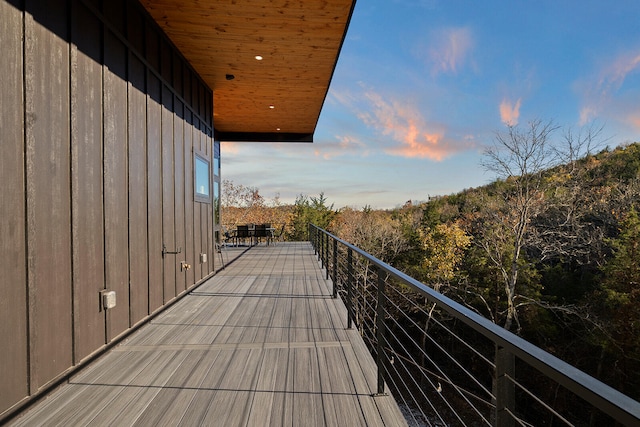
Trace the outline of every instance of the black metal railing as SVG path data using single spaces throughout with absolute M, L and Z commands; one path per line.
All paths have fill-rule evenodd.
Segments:
M 378 370 L 377 393 L 382 395 L 388 390 L 394 395 L 410 425 L 488 425 L 492 426 L 609 425 L 640 425 L 640 403 L 623 394 L 499 326 L 356 247 L 311 224 L 308 234 L 328 279 L 332 280 L 333 297 L 341 296 L 347 308 L 347 327 L 358 329 L 376 362 Z

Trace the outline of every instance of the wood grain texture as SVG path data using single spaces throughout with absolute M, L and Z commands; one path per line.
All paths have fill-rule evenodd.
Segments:
M 293 133 L 313 133 L 326 95 L 354 3 L 352 0 L 271 1 L 253 0 L 239 2 L 156 0 L 140 1 L 213 91 L 216 129 L 223 132 L 266 133 L 288 132 Z M 233 80 L 226 80 L 227 73 L 236 76 Z M 203 105 L 200 113 L 208 112 L 208 106 Z M 262 55 L 264 59 L 257 62 L 254 55 Z M 276 109 L 268 109 L 272 103 Z
M 162 156 L 162 234 L 163 244 L 169 252 L 176 252 L 180 246 L 175 237 L 175 209 L 174 144 L 174 97 L 169 88 L 163 85 L 162 94 L 161 132 Z M 176 295 L 176 268 L 183 254 L 168 254 L 163 257 L 163 277 L 164 303 L 170 302 Z
M 78 363 L 106 343 L 105 327 L 106 317 L 100 305 L 99 292 L 105 288 L 103 184 L 103 88 L 102 69 L 99 60 L 102 54 L 102 34 L 100 22 L 81 4 L 77 4 L 72 16 L 71 87 L 71 116 L 72 122 L 71 137 L 72 167 L 73 264 L 74 363 Z
M 278 245 L 254 247 L 103 357 L 17 421 L 14 425 L 99 423 L 106 425 L 186 425 L 265 426 L 297 425 L 312 426 L 402 426 L 406 424 L 392 396 L 372 397 L 375 386 L 375 365 L 356 330 L 345 330 L 346 309 L 340 300 L 331 298 L 331 284 L 325 281 L 309 243 L 283 243 Z M 225 249 L 236 255 L 243 249 Z
M 129 55 L 129 64 L 128 107 L 129 127 L 128 161 L 129 175 L 129 251 L 130 291 L 130 322 L 132 326 L 148 315 L 149 293 L 147 215 L 147 175 L 146 98 L 144 93 L 146 89 L 145 66 L 135 56 Z
M 186 260 L 185 223 L 185 184 L 186 180 L 191 180 L 191 175 L 185 175 L 184 146 L 184 135 L 185 131 L 184 114 L 184 106 L 181 101 L 176 100 L 174 106 L 174 165 L 174 208 L 175 240 L 177 246 L 182 247 L 182 253 L 177 256 L 175 287 L 175 294 L 178 295 L 184 292 L 187 288 L 186 275 L 186 271 L 181 271 L 180 266 L 180 261 Z
M 147 72 L 147 187 L 148 233 L 149 313 L 153 313 L 163 305 L 162 245 L 162 162 L 161 127 L 161 83 L 152 73 Z
M 2 59 L 0 63 L 0 127 L 3 141 L 0 146 L 0 226 L 0 269 L 2 276 L 0 283 L 0 342 L 4 343 L 0 347 L 0 397 L 0 413 L 28 394 L 27 324 L 23 319 L 27 318 L 25 196 L 24 149 L 24 99 L 23 94 L 24 72 L 22 59 L 23 45 L 23 16 L 18 7 L 19 1 L 0 2 L 0 40 L 2 40 Z
M 185 221 L 185 241 L 184 256 L 185 261 L 193 267 L 186 271 L 186 282 L 191 286 L 196 283 L 195 276 L 195 268 L 196 262 L 194 244 L 194 204 L 194 190 L 193 167 L 193 128 L 192 111 L 185 109 L 184 154 L 185 192 L 184 191 Z M 189 75 L 188 72 L 185 77 Z
M 127 62 L 128 56 L 126 48 L 112 32 L 106 31 L 104 37 L 104 199 L 105 239 L 105 284 L 107 290 L 115 291 L 118 301 L 115 307 L 107 311 L 107 337 L 109 341 L 123 332 L 129 327 L 129 291 L 128 180 L 128 165 L 127 82 Z
M 68 37 L 69 19 L 66 0 L 48 1 L 26 1 L 26 8 L 38 12 L 31 15 L 25 13 L 25 86 L 27 210 L 28 280 L 29 288 L 30 390 L 34 392 L 72 366 L 73 356 L 71 265 L 72 254 L 71 241 L 70 92 L 70 67 Z

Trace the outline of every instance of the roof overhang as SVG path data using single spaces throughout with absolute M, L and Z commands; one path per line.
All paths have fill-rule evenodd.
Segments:
M 147 10 L 206 83 L 213 91 L 213 120 L 217 139 L 225 141 L 311 142 L 347 30 L 356 0 L 140 0 Z

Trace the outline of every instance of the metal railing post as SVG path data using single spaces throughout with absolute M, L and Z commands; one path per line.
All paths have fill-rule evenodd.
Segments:
M 317 255 L 317 246 L 316 235 L 316 231 L 312 224 L 309 224 L 309 232 L 310 240 L 314 249 L 314 255 Z
M 323 269 L 325 265 L 324 258 L 324 235 L 322 231 L 319 236 L 319 258 L 321 262 L 321 266 Z
M 354 280 L 353 271 L 353 252 L 351 248 L 348 248 L 347 257 L 347 318 L 347 328 L 350 329 L 352 328 L 353 316 L 353 284 Z
M 332 268 L 333 272 L 333 298 L 337 298 L 338 294 L 337 272 L 337 256 L 338 242 L 335 238 L 333 241 L 333 258 L 332 262 L 333 262 Z
M 511 414 L 515 413 L 515 386 L 513 382 L 510 378 L 514 378 L 515 374 L 515 359 L 514 354 L 502 347 L 496 345 L 495 368 L 495 391 L 496 401 L 494 423 L 495 426 L 501 426 L 511 427 L 515 426 L 515 420 Z
M 376 268 L 378 277 L 377 284 L 376 324 L 376 338 L 377 342 L 376 347 L 376 362 L 378 375 L 377 376 L 377 391 L 376 396 L 385 396 L 384 368 L 385 362 L 384 346 L 385 332 L 385 323 L 384 318 L 385 314 L 385 281 L 382 276 L 382 271 L 380 268 Z
M 325 259 L 325 268 L 326 272 L 325 273 L 325 279 L 328 280 L 329 278 L 329 237 L 328 233 L 325 232 L 325 255 L 324 253 Z

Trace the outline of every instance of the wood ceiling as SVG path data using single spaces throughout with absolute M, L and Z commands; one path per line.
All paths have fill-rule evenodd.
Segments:
M 219 140 L 226 141 L 311 141 L 349 23 L 356 0 L 141 0 L 142 4 L 210 87 L 214 94 L 214 124 Z M 264 59 L 256 60 L 258 54 Z

